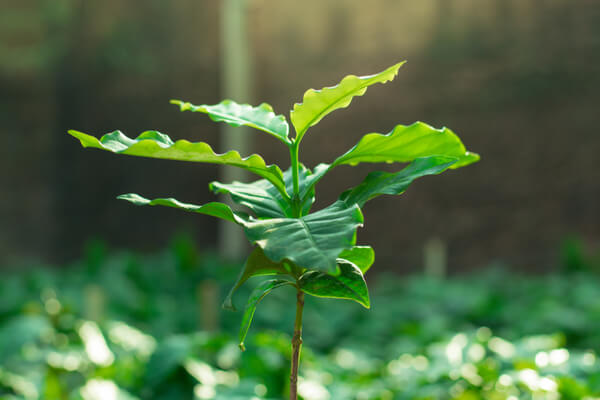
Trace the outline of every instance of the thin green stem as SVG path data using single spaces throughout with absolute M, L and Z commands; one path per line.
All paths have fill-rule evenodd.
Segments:
M 290 400 L 297 400 L 297 392 L 298 374 L 299 364 L 302 342 L 302 322 L 304 302 L 304 294 L 298 287 L 297 292 L 297 298 L 296 317 L 294 327 L 294 334 L 292 340 L 292 355 L 290 381 Z
M 292 172 L 293 184 L 293 192 L 292 201 L 293 205 L 294 213 L 296 217 L 301 217 L 301 211 L 299 195 L 299 142 L 295 141 L 289 146 Z

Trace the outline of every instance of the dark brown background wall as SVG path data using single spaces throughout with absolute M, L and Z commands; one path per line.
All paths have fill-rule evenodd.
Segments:
M 394 82 L 372 88 L 349 108 L 328 116 L 303 140 L 303 161 L 309 166 L 330 160 L 353 145 L 366 132 L 388 132 L 396 124 L 422 120 L 438 127 L 447 125 L 459 134 L 469 148 L 482 154 L 482 161 L 474 166 L 416 182 L 402 198 L 384 198 L 366 205 L 366 227 L 359 231 L 359 241 L 375 246 L 380 266 L 408 272 L 420 266 L 423 242 L 437 236 L 448 244 L 451 270 L 475 269 L 499 258 L 522 270 L 541 271 L 554 265 L 560 241 L 568 234 L 579 234 L 592 250 L 600 246 L 600 116 L 600 7 L 595 0 L 427 0 L 421 1 L 373 0 L 368 2 L 340 0 L 298 2 L 250 0 L 249 15 L 256 102 L 267 101 L 285 115 L 306 89 L 335 84 L 346 74 L 372 74 L 402 59 L 409 60 Z M 179 112 L 167 102 L 172 97 L 208 104 L 219 102 L 219 2 L 210 0 L 152 1 L 139 2 L 66 0 L 4 1 L 0 15 L 0 188 L 0 261 L 6 264 L 23 257 L 60 261 L 75 258 L 88 237 L 102 237 L 113 245 L 145 249 L 161 248 L 176 231 L 188 230 L 206 249 L 215 245 L 216 222 L 207 217 L 186 215 L 170 209 L 138 209 L 113 199 L 119 193 L 136 192 L 149 196 L 169 196 L 199 204 L 211 200 L 206 184 L 217 176 L 215 167 L 122 157 L 82 148 L 64 132 L 71 127 L 98 135 L 120 128 L 131 136 L 147 129 L 158 129 L 173 136 L 219 144 L 218 127 L 203 116 Z M 373 167 L 338 170 L 319 184 L 320 207 L 333 200 L 339 191 L 359 181 Z M 287 155 L 271 137 L 253 134 L 254 150 L 287 168 Z

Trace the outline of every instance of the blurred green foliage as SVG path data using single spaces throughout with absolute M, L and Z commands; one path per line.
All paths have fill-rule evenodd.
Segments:
M 289 361 L 289 336 L 275 331 L 290 332 L 293 324 L 288 293 L 273 293 L 258 311 L 244 354 L 239 351 L 235 337 L 241 313 L 215 311 L 208 292 L 222 300 L 240 265 L 223 263 L 214 255 L 197 252 L 191 240 L 183 237 L 174 240 L 167 250 L 149 257 L 129 252 L 111 252 L 100 242 L 89 243 L 83 260 L 62 268 L 32 267 L 6 273 L 0 284 L 0 399 L 270 399 L 282 398 L 286 390 Z M 305 400 L 343 399 L 592 399 L 600 397 L 600 365 L 596 357 L 600 347 L 600 278 L 582 264 L 565 274 L 532 277 L 493 268 L 477 274 L 440 280 L 421 276 L 404 277 L 376 276 L 373 283 L 372 311 L 367 312 L 355 303 L 311 298 L 307 303 L 304 351 L 300 392 Z

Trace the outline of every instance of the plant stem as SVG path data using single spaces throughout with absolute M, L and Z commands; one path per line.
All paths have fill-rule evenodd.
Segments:
M 304 303 L 304 294 L 299 288 L 297 291 L 297 303 L 296 316 L 294 328 L 294 334 L 292 340 L 292 359 L 290 381 L 290 400 L 297 400 L 297 393 L 298 373 L 300 354 L 302 343 L 302 318 Z
M 299 194 L 299 142 L 295 141 L 289 146 L 290 151 L 291 165 L 292 170 L 293 186 L 293 194 L 292 199 L 294 206 L 294 212 L 297 218 L 301 216 L 301 210 Z

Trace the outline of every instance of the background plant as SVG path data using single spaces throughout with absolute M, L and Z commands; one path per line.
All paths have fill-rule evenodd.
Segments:
M 245 281 L 254 276 L 273 275 L 277 278 L 262 282 L 250 295 L 243 317 L 239 340 L 242 347 L 257 305 L 267 294 L 280 287 L 291 286 L 296 289 L 296 316 L 292 341 L 292 370 L 290 380 L 290 399 L 296 399 L 304 301 L 304 295 L 355 300 L 368 309 L 370 302 L 364 275 L 374 262 L 374 251 L 370 246 L 356 246 L 356 229 L 364 223 L 361 207 L 368 201 L 382 194 L 401 195 L 415 179 L 468 165 L 478 160 L 478 155 L 468 152 L 458 137 L 447 128 L 437 129 L 420 122 L 408 126 L 398 125 L 387 134 L 370 133 L 362 137 L 355 146 L 329 164 L 319 164 L 312 171 L 299 162 L 300 143 L 309 129 L 331 112 L 348 106 L 354 97 L 363 95 L 369 86 L 393 80 L 403 62 L 374 75 L 359 77 L 351 75 L 344 78 L 338 85 L 317 90 L 309 89 L 304 95 L 302 103 L 296 103 L 289 116 L 296 132 L 294 139 L 289 137 L 289 126 L 285 118 L 274 113 L 272 107 L 264 103 L 255 108 L 226 100 L 216 105 L 197 105 L 175 100 L 181 110 L 206 113 L 212 120 L 236 126 L 247 125 L 271 135 L 287 146 L 290 156 L 290 167 L 284 173 L 277 165 L 267 165 L 261 156 L 254 154 L 243 159 L 235 150 L 219 155 L 205 142 L 191 143 L 184 140 L 173 142 L 168 136 L 156 131 L 146 131 L 133 140 L 117 130 L 99 139 L 77 131 L 68 131 L 86 147 L 93 147 L 121 154 L 228 165 L 245 169 L 263 178 L 251 183 L 234 182 L 230 183 L 213 182 L 210 186 L 213 192 L 229 194 L 233 201 L 245 207 L 247 212 L 233 210 L 225 203 L 213 202 L 202 205 L 187 204 L 171 198 L 147 199 L 136 194 L 127 194 L 118 197 L 138 205 L 161 205 L 214 216 L 241 225 L 251 243 L 256 245 L 224 303 L 226 307 L 233 308 L 232 295 Z M 364 163 L 395 163 L 411 163 L 397 173 L 372 172 L 358 186 L 344 191 L 336 202 L 316 212 L 310 212 L 315 199 L 315 185 L 336 166 Z

